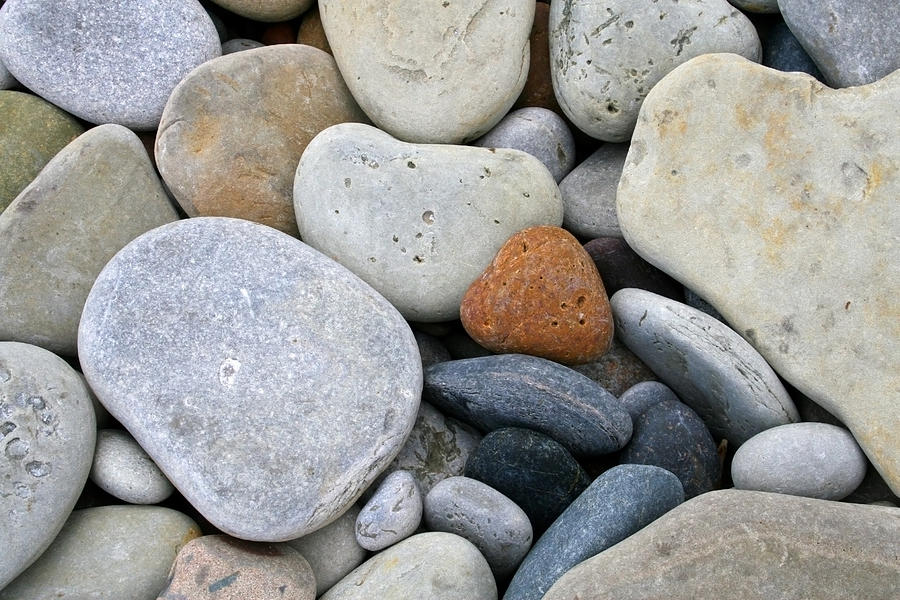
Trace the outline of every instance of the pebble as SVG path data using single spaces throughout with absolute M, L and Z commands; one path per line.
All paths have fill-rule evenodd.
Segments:
M 484 136 L 473 142 L 475 146 L 491 148 L 511 148 L 523 151 L 539 159 L 550 172 L 558 184 L 575 166 L 576 153 L 575 140 L 564 119 L 551 110 L 540 107 L 525 107 L 510 112 Z
M 634 422 L 647 410 L 655 404 L 666 401 L 680 401 L 674 392 L 666 385 L 657 381 L 646 381 L 637 384 L 629 388 L 619 396 L 619 401 L 629 414 Z
M 727 324 L 726 320 L 724 318 L 710 303 L 687 287 L 683 287 L 684 297 L 684 301 L 687 305 L 704 313 L 717 320 Z
M 725 325 L 702 312 L 688 306 L 652 293 L 634 288 L 626 288 L 616 293 L 611 300 L 618 335 L 679 397 L 698 414 L 714 436 L 728 439 L 729 443 L 739 445 L 758 433 L 772 427 L 798 421 L 800 415 L 776 374 L 750 344 Z
M 444 362 L 427 368 L 422 399 L 449 415 L 474 425 L 485 432 L 504 427 L 524 427 L 549 435 L 578 455 L 598 455 L 616 451 L 624 447 L 631 435 L 631 420 L 614 396 L 586 377 L 560 364 L 533 356 L 510 354 Z
M 361 510 L 356 521 L 356 538 L 359 545 L 367 550 L 378 551 L 394 544 L 412 535 L 418 528 L 422 519 L 423 509 L 423 499 L 413 475 L 407 471 L 398 470 L 392 472 L 382 480 L 375 492 Z
M 624 240 L 618 237 L 601 237 L 589 241 L 584 246 L 596 266 L 608 295 L 612 295 L 619 290 L 625 288 L 638 288 L 680 301 L 684 298 L 683 287 L 666 274 L 641 258 Z
M 139 131 L 157 128 L 166 101 L 176 84 L 195 67 L 221 54 L 219 37 L 210 18 L 197 0 L 125 0 L 112 4 L 99 0 L 10 0 L 0 10 L 0 60 L 23 85 L 64 110 L 92 123 L 116 123 Z
M 564 227 L 576 235 L 589 238 L 604 237 L 623 237 L 617 220 L 615 204 L 616 190 L 625 162 L 629 146 L 625 144 L 603 144 L 573 169 L 559 184 L 564 206 Z
M 465 476 L 483 482 L 509 498 L 527 514 L 536 535 L 541 535 L 590 483 L 586 472 L 564 446 L 547 436 L 528 429 L 514 428 L 502 428 L 488 433 L 470 457 L 465 469 Z
M 840 500 L 852 493 L 861 483 L 866 474 L 867 464 L 865 456 L 847 429 L 824 423 L 796 423 L 773 428 L 756 435 L 738 448 L 732 461 L 731 472 L 734 488 L 770 492 L 830 500 Z
M 34 344 L 65 356 L 76 355 L 77 331 L 85 300 L 97 275 L 114 254 L 139 235 L 153 228 L 176 220 L 178 216 L 165 193 L 143 146 L 135 134 L 122 126 L 110 124 L 93 128 L 77 138 L 58 153 L 0 216 L 0 338 Z
M 655 87 L 643 108 L 617 198 L 618 215 L 629 244 L 645 258 L 709 300 L 783 378 L 844 422 L 895 492 L 900 492 L 900 404 L 884 391 L 897 388 L 896 356 L 900 356 L 900 331 L 884 320 L 900 289 L 900 271 L 893 268 L 895 251 L 885 241 L 900 235 L 900 137 L 884 134 L 900 127 L 900 73 L 865 87 L 831 90 L 806 75 L 776 72 L 734 56 L 708 55 L 683 66 Z M 778 128 L 778 140 L 791 139 L 787 147 L 767 133 Z M 847 351 L 832 351 L 837 339 Z
M 783 598 L 875 598 L 887 600 L 895 597 L 900 573 L 900 544 L 897 533 L 900 522 L 900 509 L 876 507 L 741 490 L 723 490 L 701 495 L 678 507 L 614 547 L 583 562 L 566 573 L 546 594 L 543 600 L 575 600 L 579 598 L 629 600 L 664 598 L 671 600 L 691 600 L 697 598 L 769 598 L 775 596 Z
M 313 3 L 312 7 L 303 14 L 298 30 L 297 39 L 297 43 L 311 46 L 332 54 L 322 23 L 317 3 Z
M 755 61 L 761 58 L 760 40 L 752 23 L 725 0 L 696 0 L 666 1 L 662 4 L 624 0 L 610 0 L 600 3 L 589 0 L 572 0 L 550 4 L 550 50 L 554 90 L 565 114 L 582 131 L 605 142 L 627 142 L 634 128 L 642 102 L 653 86 L 676 67 L 694 57 L 709 53 L 734 53 Z
M 128 433 L 120 430 L 104 429 L 97 432 L 97 443 L 90 475 L 90 480 L 106 492 L 125 502 L 133 504 L 156 504 L 162 502 L 172 494 L 175 489 L 147 454 Z
M 816 2 L 805 0 L 778 0 L 780 10 L 786 24 L 823 73 L 826 81 L 832 87 L 839 88 L 869 84 L 885 77 L 900 67 L 900 14 L 894 0 L 820 0 Z
M 535 12 L 535 0 L 511 0 L 502 5 L 482 0 L 455 0 L 444 2 L 416 3 L 414 7 L 392 4 L 361 10 L 341 0 L 320 0 L 319 9 L 323 25 L 340 70 L 361 107 L 379 128 L 397 138 L 408 142 L 454 144 L 474 139 L 487 132 L 506 114 L 523 89 L 529 69 L 529 37 Z
M 269 544 L 248 542 L 223 535 L 208 535 L 191 540 L 179 550 L 171 570 L 165 587 L 159 593 L 158 600 L 244 600 L 250 598 L 254 600 L 314 600 L 316 596 L 316 584 L 313 572 L 305 558 L 296 550 L 287 544 Z
M 315 596 L 320 596 L 351 571 L 361 564 L 368 556 L 368 552 L 357 543 L 355 527 L 360 508 L 354 504 L 343 514 L 327 525 L 307 535 L 285 543 L 300 552 L 309 564 L 315 577 L 316 587 Z
M 288 21 L 302 14 L 315 4 L 315 0 L 212 0 L 216 4 L 232 12 L 254 21 L 271 22 Z
M 95 418 L 88 390 L 79 374 L 60 358 L 42 348 L 15 342 L 0 342 L 0 447 L 4 451 L 0 463 L 0 514 L 4 515 L 0 529 L 0 590 L 41 555 L 60 530 L 74 507 L 87 479 L 95 444 Z
M 466 477 L 451 477 L 438 483 L 425 498 L 424 515 L 427 527 L 433 531 L 441 531 L 456 534 L 473 543 L 486 559 L 497 579 L 504 579 L 512 574 L 530 549 L 533 535 L 531 524 L 525 512 L 509 498 L 491 487 L 477 480 Z
M 683 502 L 684 496 L 681 485 L 674 475 L 662 468 L 644 465 L 621 465 L 611 469 L 596 479 L 562 514 L 535 544 L 514 576 L 504 596 L 504 600 L 540 600 L 557 579 L 577 564 L 624 540 Z
M 79 333 L 79 356 L 86 378 L 101 401 L 157 463 L 192 506 L 221 531 L 251 541 L 285 541 L 316 530 L 344 512 L 396 455 L 413 425 L 420 399 L 422 365 L 412 332 L 393 307 L 350 272 L 299 241 L 273 229 L 238 219 L 194 218 L 160 227 L 138 238 L 111 260 L 97 279 L 85 306 Z
M 0 91 L 0 112 L 4 117 L 0 126 L 0 164 L 4 165 L 0 173 L 0 214 L 37 175 L 52 158 L 70 142 L 83 133 L 84 129 L 75 118 L 40 98 L 31 94 L 14 91 Z
M 462 475 L 469 457 L 482 439 L 482 435 L 472 427 L 455 419 L 445 416 L 427 402 L 423 401 L 420 405 L 414 426 L 401 450 L 385 471 L 402 470 L 409 472 L 413 475 L 423 496 L 427 494 L 435 484 L 448 477 Z
M 824 77 L 812 59 L 806 52 L 803 47 L 785 23 L 781 21 L 772 26 L 767 33 L 763 40 L 763 54 L 762 65 L 786 72 L 804 72 L 820 80 L 824 80 Z
M 593 362 L 580 365 L 572 365 L 573 369 L 593 380 L 614 396 L 620 395 L 636 384 L 647 381 L 654 381 L 658 378 L 649 367 L 645 364 L 620 341 L 617 336 L 614 336 L 609 350 L 599 359 Z
M 227 41 L 222 44 L 222 54 L 223 56 L 234 53 L 263 47 L 265 45 L 255 40 L 242 38 L 235 38 Z
M 529 354 L 568 364 L 580 364 L 596 360 L 608 350 L 613 335 L 612 318 L 609 302 L 603 283 L 591 258 L 574 236 L 562 228 L 549 226 L 538 226 L 519 231 L 505 242 L 491 263 L 466 291 L 460 307 L 460 316 L 463 327 L 476 342 L 493 352 Z
M 47 550 L 23 573 L 5 588 L 0 589 L 0 600 L 47 600 L 59 598 L 102 600 L 152 600 L 166 584 L 167 575 L 179 548 L 201 534 L 197 524 L 184 514 L 171 509 L 153 506 L 103 506 L 74 511 Z
M 298 165 L 294 187 L 294 206 L 302 240 L 344 265 L 384 295 L 407 319 L 426 322 L 458 319 L 461 300 L 470 283 L 485 269 L 509 236 L 532 225 L 560 225 L 563 211 L 560 193 L 549 171 L 536 159 L 523 151 L 462 146 L 407 144 L 369 125 L 346 123 L 326 129 L 309 144 Z
M 332 57 L 321 51 L 307 46 L 290 44 L 265 47 L 227 55 L 205 63 L 186 76 L 174 90 L 165 107 L 156 140 L 156 157 L 162 177 L 188 216 L 228 216 L 255 221 L 296 236 L 298 232 L 293 203 L 293 183 L 297 164 L 310 141 L 322 130 L 341 122 L 366 120 L 343 81 Z
M 497 600 L 496 584 L 488 564 L 475 546 L 460 536 L 441 532 L 428 532 L 415 535 L 375 555 L 341 580 L 319 600 L 367 600 L 373 598 L 428 598 L 432 600 Z
M 452 360 L 449 350 L 444 345 L 440 338 L 414 329 L 414 334 L 422 360 L 423 368 L 437 363 Z
M 677 476 L 683 487 L 685 498 L 690 498 L 710 491 L 716 487 L 721 475 L 721 467 L 715 441 L 702 421 L 694 411 L 680 401 L 663 400 L 647 408 L 634 422 L 634 432 L 628 444 L 618 456 L 622 464 L 638 464 L 651 465 L 663 468 Z

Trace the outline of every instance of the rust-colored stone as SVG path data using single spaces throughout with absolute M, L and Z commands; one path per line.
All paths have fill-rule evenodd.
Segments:
M 266 45 L 289 44 L 294 43 L 297 35 L 294 22 L 282 22 L 272 24 L 265 28 L 261 36 L 260 41 Z
M 549 5 L 542 2 L 536 2 L 535 15 L 530 36 L 530 62 L 529 71 L 525 85 L 514 105 L 513 109 L 532 106 L 547 108 L 561 115 L 563 114 L 555 97 L 552 84 L 551 75 L 549 44 Z
M 303 16 L 299 26 L 299 30 L 297 36 L 297 43 L 312 46 L 331 54 L 332 54 L 331 48 L 327 39 L 317 6 L 314 6 L 311 10 L 307 11 Z
M 460 312 L 462 324 L 471 337 L 485 347 L 495 352 L 531 354 L 566 364 L 578 364 L 595 361 L 607 351 L 612 340 L 613 326 L 610 304 L 601 279 L 591 258 L 574 237 L 562 228 L 547 226 L 538 226 L 519 231 L 508 240 L 485 271 L 470 287 L 463 298 Z

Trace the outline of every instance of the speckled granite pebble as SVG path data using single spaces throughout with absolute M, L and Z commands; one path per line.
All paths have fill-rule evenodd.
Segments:
M 96 448 L 90 474 L 91 480 L 100 488 L 119 499 L 132 504 L 157 504 L 169 497 L 175 489 L 152 460 L 128 433 L 120 430 L 105 429 L 98 432 Z
M 408 537 L 416 531 L 422 519 L 423 507 L 423 499 L 413 475 L 407 471 L 398 470 L 391 473 L 381 481 L 376 490 L 360 511 L 356 520 L 356 539 L 360 546 L 371 551 L 379 551 Z

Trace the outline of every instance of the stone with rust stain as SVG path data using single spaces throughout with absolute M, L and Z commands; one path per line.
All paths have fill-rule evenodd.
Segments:
M 775 72 L 730 55 L 708 55 L 685 64 L 657 85 L 644 104 L 620 184 L 617 202 L 619 221 L 626 239 L 638 253 L 710 302 L 763 356 L 785 380 L 844 422 L 895 492 L 900 491 L 900 344 L 900 271 L 896 266 L 896 240 L 900 234 L 900 136 L 890 133 L 900 131 L 900 72 L 863 87 L 831 90 L 805 74 Z
M 526 82 L 518 98 L 514 104 L 514 108 L 532 107 L 542 107 L 560 114 L 562 113 L 554 93 L 552 84 L 549 49 L 549 16 L 550 8 L 549 3 L 535 2 L 535 12 L 530 37 L 530 62 Z
M 531 354 L 571 365 L 595 361 L 609 349 L 613 333 L 611 309 L 602 281 L 590 256 L 572 235 L 559 227 L 537 226 L 518 232 L 507 241 L 481 276 L 471 285 L 463 298 L 460 314 L 464 328 L 478 343 L 495 352 Z
M 187 76 L 174 90 L 163 113 L 156 141 L 156 158 L 162 177 L 188 216 L 230 216 L 258 222 L 296 236 L 298 232 L 292 202 L 292 187 L 295 169 L 308 143 L 322 130 L 337 123 L 366 120 L 347 89 L 332 58 L 320 50 L 306 46 L 290 44 L 255 49 L 227 55 L 206 63 Z
M 315 47 L 332 55 L 331 48 L 328 42 L 317 5 L 314 5 L 311 9 L 304 14 L 300 22 L 297 37 L 297 43 Z
M 273 544 L 248 542 L 224 535 L 211 535 L 193 539 L 180 549 L 170 572 L 166 587 L 159 593 L 158 600 L 241 600 L 247 598 L 258 600 L 313 600 L 316 595 L 316 584 L 313 572 L 305 558 L 296 550 L 287 544 Z

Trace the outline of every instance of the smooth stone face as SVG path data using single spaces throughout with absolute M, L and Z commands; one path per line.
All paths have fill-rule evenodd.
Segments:
M 227 41 L 222 44 L 222 56 L 238 52 L 259 48 L 265 45 L 253 39 L 236 38 Z
M 155 155 L 163 178 L 188 216 L 229 216 L 255 221 L 294 235 L 298 235 L 293 206 L 293 184 L 296 167 L 307 145 L 319 132 L 336 123 L 367 120 L 350 94 L 332 58 L 320 50 L 296 44 L 283 44 L 229 55 L 208 62 L 193 71 L 178 84 L 167 102 L 157 135 Z
M 603 144 L 570 172 L 559 184 L 564 206 L 564 227 L 578 236 L 593 238 L 606 236 L 621 237 L 615 206 L 615 194 L 628 149 L 628 144 Z
M 288 21 L 302 14 L 314 4 L 314 0 L 212 0 L 218 5 L 234 13 L 255 21 L 270 22 Z
M 319 0 L 321 19 L 337 63 L 353 95 L 367 114 L 379 128 L 398 138 L 409 142 L 454 144 L 477 138 L 496 124 L 509 110 L 524 86 L 529 68 L 529 36 L 535 11 L 533 0 L 454 0 L 449 3 L 402 0 L 359 7 L 341 0 Z
M 894 268 L 896 247 L 891 241 L 900 234 L 900 137 L 884 134 L 899 127 L 900 73 L 863 88 L 831 91 L 805 75 L 777 73 L 732 56 L 700 57 L 671 76 L 647 100 L 619 189 L 618 213 L 627 241 L 645 258 L 709 300 L 788 382 L 842 420 L 896 493 L 900 487 L 900 401 L 886 390 L 900 389 L 900 377 L 894 357 L 900 356 L 900 320 L 891 317 L 900 291 L 900 271 Z
M 486 436 L 466 464 L 465 476 L 480 481 L 497 490 L 517 504 L 527 515 L 537 536 L 543 532 L 590 483 L 587 474 L 571 454 L 559 443 L 547 436 L 528 429 L 504 428 L 493 431 Z
M 468 458 L 482 439 L 482 435 L 472 427 L 455 419 L 445 416 L 427 402 L 422 402 L 412 430 L 397 456 L 385 471 L 404 470 L 412 473 L 423 496 L 427 494 L 436 483 L 448 477 L 462 475 Z
M 174 490 L 173 486 L 146 453 L 128 433 L 120 430 L 105 429 L 98 432 L 96 448 L 90 474 L 91 480 L 100 488 L 119 499 L 132 504 L 157 504 L 169 497 Z
M 317 3 L 313 3 L 312 8 L 304 13 L 297 32 L 297 43 L 312 46 L 331 54 L 332 52 L 325 33 Z
M 822 72 L 829 85 L 837 88 L 870 84 L 900 68 L 900 15 L 894 0 L 778 0 L 779 8 L 787 25 Z
M 630 536 L 684 501 L 684 495 L 677 477 L 664 469 L 645 465 L 622 465 L 612 468 L 596 479 L 563 513 L 534 545 L 509 585 L 503 600 L 539 600 L 560 576 L 580 562 L 605 550 Z
M 350 269 L 384 295 L 407 319 L 426 322 L 458 319 L 460 303 L 465 292 L 511 235 L 532 225 L 559 225 L 562 221 L 562 202 L 554 179 L 536 158 L 517 150 L 476 148 L 464 146 L 406 144 L 371 126 L 349 123 L 328 128 L 310 143 L 299 162 L 294 185 L 294 203 L 301 239 Z
M 613 336 L 612 317 L 604 285 L 591 258 L 573 235 L 560 227 L 538 226 L 520 231 L 507 240 L 484 272 L 471 284 L 463 298 L 460 310 L 460 319 L 465 330 L 477 343 L 494 352 L 528 354 L 567 364 L 581 364 L 598 359 L 608 350 Z
M 383 479 L 375 492 L 361 510 L 356 521 L 356 538 L 359 545 L 368 550 L 379 551 L 412 535 L 420 525 L 423 512 L 423 500 L 415 479 L 411 473 L 402 470 L 393 472 Z
M 604 237 L 591 240 L 583 246 L 591 257 L 610 296 L 621 289 L 630 287 L 642 289 L 680 301 L 684 296 L 681 286 L 669 276 L 641 258 L 624 240 L 618 237 Z
M 41 348 L 14 342 L 0 342 L 0 449 L 4 450 L 0 464 L 0 545 L 3 549 L 0 559 L 0 590 L 40 556 L 61 529 L 72 510 L 86 481 L 95 444 L 95 418 L 88 390 L 78 373 L 60 358 Z
M 0 163 L 3 167 L 0 171 L 0 212 L 6 209 L 9 204 L 38 174 L 52 157 L 84 131 L 75 118 L 37 96 L 15 91 L 0 91 L 0 114 L 4 115 L 0 123 Z
M 850 600 L 856 598 L 892 598 L 891 584 L 900 578 L 898 528 L 900 524 L 900 509 L 875 507 L 740 490 L 721 490 L 698 496 L 672 511 L 618 545 L 578 565 L 559 579 L 543 600 L 574 600 L 578 598 L 629 600 L 652 598 L 687 600 L 700 597 L 761 598 L 776 596 L 785 598 L 824 597 Z
M 0 10 L 0 59 L 22 84 L 48 101 L 91 123 L 116 123 L 133 129 L 146 130 L 156 128 L 168 97 L 177 83 L 196 66 L 221 54 L 221 47 L 215 27 L 200 3 L 195 0 L 125 0 L 111 4 L 94 0 L 8 0 Z
M 804 72 L 820 80 L 824 80 L 824 77 L 812 59 L 806 52 L 800 43 L 784 22 L 778 22 L 769 29 L 763 40 L 763 58 L 761 64 L 784 72 Z
M 842 500 L 858 487 L 866 474 L 867 462 L 863 453 L 847 429 L 824 423 L 796 423 L 770 429 L 755 436 L 738 448 L 732 463 L 731 472 L 735 488 L 771 492 L 829 500 Z
M 758 13 L 779 13 L 779 0 L 728 0 L 731 4 L 740 9 L 747 12 Z
M 430 530 L 454 533 L 472 542 L 484 556 L 497 578 L 505 578 L 513 572 L 530 549 L 533 535 L 531 524 L 525 512 L 509 498 L 482 482 L 466 477 L 452 477 L 439 482 L 425 498 L 424 511 L 425 522 Z
M 184 496 L 212 524 L 233 536 L 256 541 L 292 540 L 325 525 L 345 511 L 395 456 L 413 425 L 421 391 L 421 363 L 411 330 L 392 306 L 351 273 L 299 241 L 267 227 L 234 219 L 197 217 L 162 227 L 138 238 L 109 263 L 96 281 L 86 304 L 79 334 L 79 354 L 86 377 L 104 405 L 132 434 Z
M 663 400 L 650 407 L 635 420 L 633 436 L 618 458 L 622 464 L 640 464 L 658 466 L 675 474 L 682 484 L 686 499 L 713 490 L 719 482 L 721 470 L 716 443 L 701 419 L 687 406 L 679 401 Z
M 613 452 L 623 447 L 631 436 L 631 419 L 613 396 L 593 381 L 571 369 L 551 361 L 526 355 L 510 354 L 445 362 L 426 368 L 423 398 L 447 414 L 472 424 L 485 432 L 504 427 L 524 427 L 549 435 L 578 455 L 595 455 Z
M 600 385 L 614 396 L 618 396 L 634 385 L 647 381 L 654 381 L 658 378 L 649 367 L 645 364 L 614 335 L 610 348 L 599 360 L 581 365 L 573 365 L 573 369 L 586 376 Z
M 356 519 L 360 511 L 359 507 L 351 506 L 345 513 L 329 524 L 303 537 L 285 542 L 302 554 L 312 568 L 316 584 L 316 596 L 320 596 L 338 581 L 364 561 L 367 556 L 366 550 L 359 545 L 356 539 L 355 529 Z
M 629 414 L 634 422 L 647 410 L 655 404 L 666 401 L 672 401 L 679 402 L 678 398 L 672 390 L 664 384 L 656 381 L 645 381 L 637 384 L 629 388 L 619 396 L 619 401 Z
M 196 523 L 182 513 L 164 507 L 136 506 L 105 506 L 74 511 L 50 546 L 33 565 L 8 586 L 0 590 L 0 600 L 55 600 L 59 598 L 89 598 L 93 600 L 150 600 L 165 587 L 167 575 L 179 549 L 201 533 Z
M 287 544 L 266 544 L 247 542 L 223 535 L 211 535 L 193 539 L 180 549 L 170 572 L 166 586 L 159 594 L 159 600 L 187 599 L 192 600 L 243 600 L 249 598 L 256 600 L 315 600 L 316 584 L 310 565 L 299 552 Z
M 491 148 L 512 148 L 520 150 L 538 158 L 551 173 L 558 184 L 575 166 L 575 140 L 563 118 L 553 111 L 539 107 L 527 107 L 510 112 L 484 136 L 472 143 L 476 146 Z
M 662 0 L 658 2 L 635 2 L 631 0 L 568 0 L 551 3 L 550 24 L 550 52 L 554 88 L 561 107 L 569 119 L 585 133 L 604 141 L 621 142 L 628 140 L 634 128 L 642 102 L 654 85 L 676 67 L 699 55 L 717 52 L 735 53 L 755 61 L 761 58 L 761 46 L 755 28 L 747 18 L 724 0 Z
M 124 246 L 139 235 L 155 227 L 177 220 L 178 216 L 165 193 L 142 144 L 135 134 L 123 127 L 110 124 L 91 129 L 60 151 L 0 216 L 0 338 L 34 344 L 67 356 L 75 356 L 78 326 L 85 300 L 102 267 Z
M 462 537 L 442 532 L 429 532 L 415 535 L 375 555 L 336 584 L 320 600 L 367 600 L 373 598 L 395 599 L 420 597 L 436 600 L 495 600 L 497 596 L 496 585 L 488 564 L 476 547 Z

